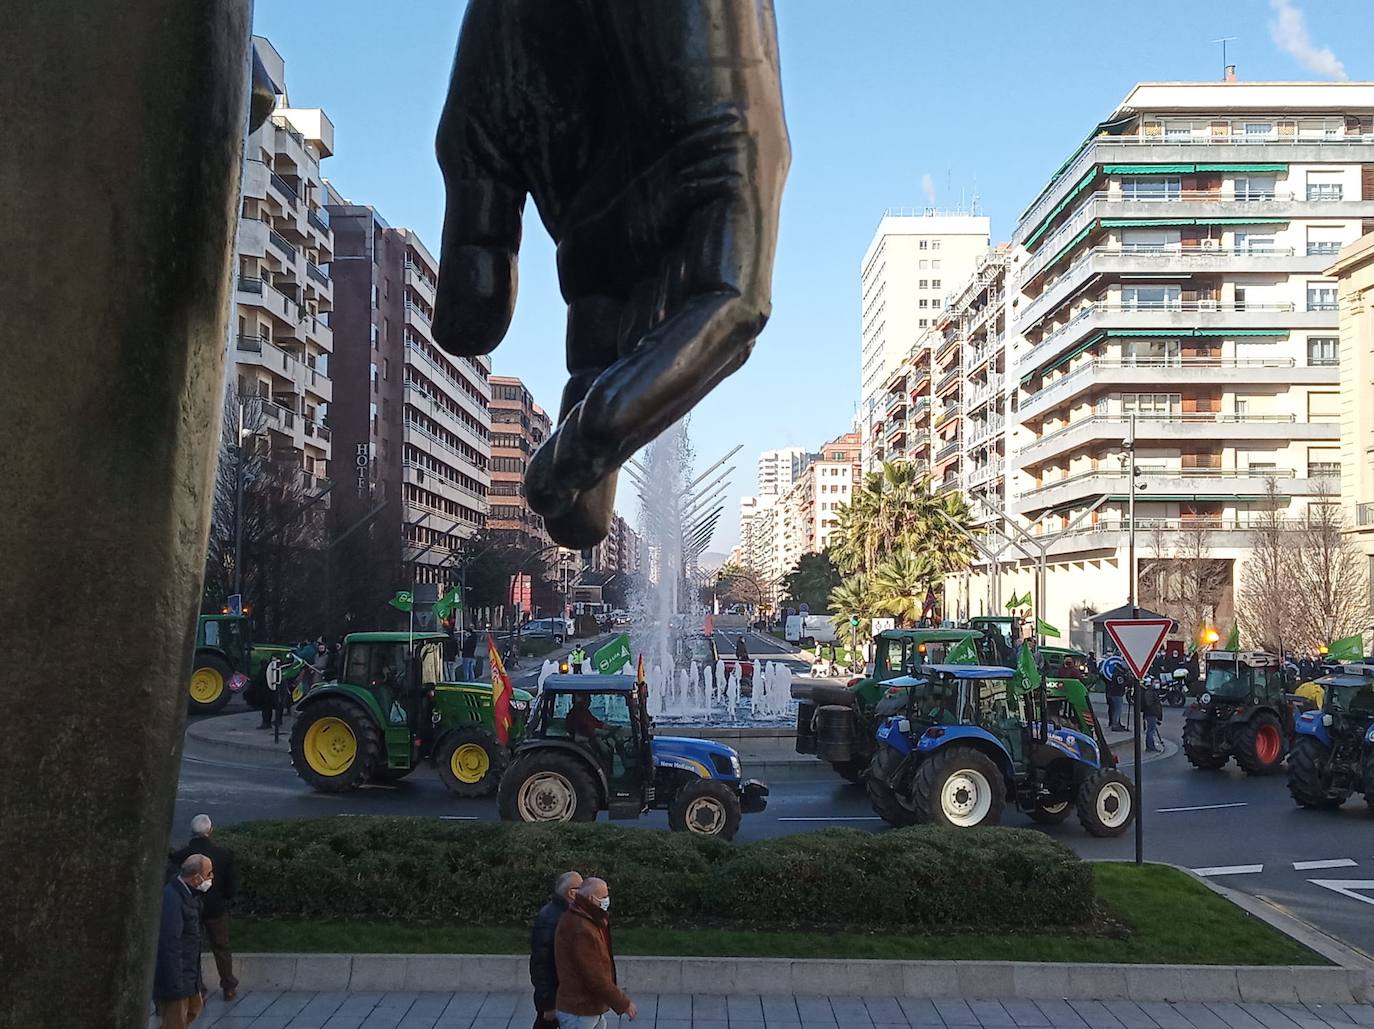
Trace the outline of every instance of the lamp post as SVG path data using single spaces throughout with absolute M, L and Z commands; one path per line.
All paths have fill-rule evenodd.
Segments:
M 1135 507 L 1137 467 L 1135 462 L 1136 442 L 1136 416 L 1131 414 L 1129 420 L 1128 436 L 1123 442 L 1126 453 L 1128 486 L 1128 596 L 1132 619 L 1138 618 L 1136 560 L 1136 528 Z M 1142 747 L 1143 721 L 1140 686 L 1137 681 L 1134 707 L 1133 724 L 1134 775 L 1136 788 L 1136 814 L 1134 827 L 1136 864 L 1143 864 L 1143 824 Z

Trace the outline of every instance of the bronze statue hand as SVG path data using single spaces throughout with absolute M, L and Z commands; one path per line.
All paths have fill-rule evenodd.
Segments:
M 436 143 L 448 197 L 433 332 L 438 343 L 454 354 L 488 354 L 504 338 L 513 312 L 523 204 L 529 194 L 558 249 L 559 284 L 568 308 L 566 351 L 570 379 L 563 393 L 559 427 L 533 457 L 526 476 L 529 501 L 558 543 L 583 548 L 604 539 L 611 519 L 617 470 L 633 453 L 691 410 L 713 387 L 743 364 L 768 317 L 779 205 L 790 155 L 782 108 L 772 0 L 470 0 Z

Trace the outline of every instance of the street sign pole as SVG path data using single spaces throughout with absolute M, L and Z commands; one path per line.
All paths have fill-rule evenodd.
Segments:
M 1112 619 L 1105 623 L 1106 630 L 1117 646 L 1123 658 L 1134 674 L 1136 682 L 1133 724 L 1136 797 L 1135 825 L 1136 864 L 1143 863 L 1143 834 L 1141 814 L 1143 810 L 1141 781 L 1142 771 L 1142 734 L 1143 722 L 1140 686 L 1172 625 L 1169 618 L 1138 618 Z M 1131 608 L 1136 612 L 1135 597 L 1132 589 Z

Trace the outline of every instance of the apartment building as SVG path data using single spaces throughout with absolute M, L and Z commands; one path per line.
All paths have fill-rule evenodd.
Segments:
M 874 469 L 888 452 L 885 427 L 888 378 L 904 363 L 942 314 L 946 297 L 956 284 L 966 280 L 989 244 L 989 219 L 975 214 L 948 214 L 891 209 L 884 213 L 861 263 L 860 426 L 863 468 Z
M 236 242 L 235 316 L 229 372 L 243 410 L 245 427 L 261 436 L 260 451 L 266 450 L 273 462 L 299 469 L 305 493 L 323 492 L 330 474 L 332 447 L 329 411 L 333 395 L 330 360 L 335 345 L 331 325 L 335 293 L 329 270 L 334 257 L 334 238 L 327 212 L 321 163 L 333 154 L 334 127 L 321 109 L 292 107 L 287 94 L 284 60 L 267 39 L 255 35 L 252 45 L 273 83 L 278 103 L 271 117 L 247 139 L 242 179 L 242 200 Z
M 487 526 L 489 533 L 505 535 L 522 547 L 544 546 L 552 543 L 541 517 L 532 511 L 525 496 L 524 475 L 530 459 L 552 432 L 551 419 L 518 377 L 491 376 L 492 461 L 491 466 L 490 512 Z
M 1008 288 L 1016 415 L 1006 499 L 1048 545 L 1048 618 L 1082 640 L 1086 616 L 1122 604 L 1128 595 L 1126 520 L 1129 468 L 1122 449 L 1134 423 L 1138 561 L 1177 558 L 1179 547 L 1205 545 L 1205 560 L 1218 562 L 1224 584 L 1207 601 L 1217 622 L 1229 624 L 1250 541 L 1247 529 L 1265 502 L 1267 482 L 1277 482 L 1285 517 L 1302 518 L 1308 504 L 1340 490 L 1340 433 L 1337 286 L 1328 270 L 1340 248 L 1358 238 L 1374 214 L 1374 83 L 1139 83 L 1053 176 L 1018 220 Z
M 336 445 L 349 456 L 351 475 L 336 521 L 336 536 L 349 532 L 364 518 L 376 518 L 370 536 L 381 543 L 374 559 L 397 585 L 448 582 L 464 542 L 486 525 L 492 449 L 490 359 L 453 357 L 436 345 L 430 329 L 439 262 L 412 230 L 390 227 L 373 207 L 346 201 L 331 188 L 328 210 L 336 241 L 335 276 L 337 350 L 333 418 Z
M 779 496 L 785 493 L 803 472 L 812 456 L 804 448 L 793 447 L 763 451 L 758 458 L 758 470 L 757 487 L 759 495 L 772 495 Z
M 1328 273 L 1338 280 L 1341 447 L 1341 502 L 1356 543 L 1369 558 L 1374 573 L 1374 310 L 1370 303 L 1374 298 L 1374 230 L 1342 249 Z

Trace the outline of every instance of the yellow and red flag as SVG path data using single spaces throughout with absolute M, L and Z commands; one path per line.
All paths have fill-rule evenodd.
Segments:
M 636 683 L 645 683 L 645 669 L 643 653 L 642 653 L 638 656 L 636 675 Z
M 512 722 L 511 715 L 511 700 L 513 689 L 511 681 L 505 669 L 492 634 L 487 632 L 488 658 L 491 670 L 493 692 L 492 696 L 493 726 L 498 743 L 504 746 L 509 744 L 509 733 Z

